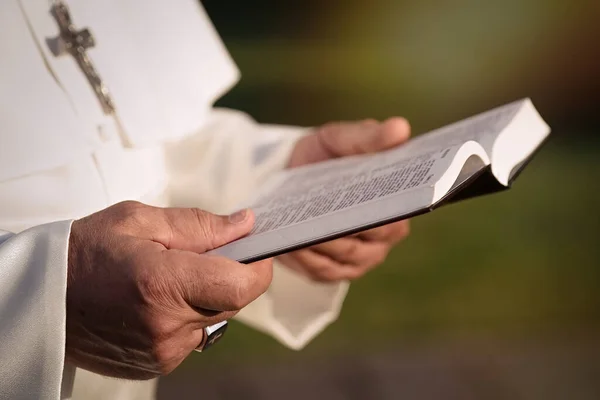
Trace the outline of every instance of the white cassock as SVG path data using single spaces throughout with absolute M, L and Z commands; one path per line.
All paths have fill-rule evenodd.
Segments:
M 269 174 L 284 167 L 297 138 L 305 131 L 300 128 L 258 124 L 241 112 L 213 108 L 213 103 L 236 83 L 240 75 L 197 0 L 68 0 L 74 25 L 92 30 L 97 45 L 89 53 L 98 71 L 110 89 L 117 110 L 116 116 L 106 115 L 85 75 L 70 55 L 55 57 L 47 44 L 60 33 L 56 21 L 50 13 L 51 0 L 1 0 L 0 11 L 0 399 L 55 399 L 72 395 L 74 399 L 132 399 L 153 398 L 156 382 L 130 382 L 107 379 L 65 364 L 65 306 L 68 241 L 71 221 L 123 200 L 137 200 L 151 205 L 199 207 L 217 213 L 226 213 L 255 190 Z M 268 292 L 238 315 L 241 321 L 276 338 L 285 345 L 298 350 L 337 317 L 348 283 L 316 284 L 277 264 L 274 280 Z

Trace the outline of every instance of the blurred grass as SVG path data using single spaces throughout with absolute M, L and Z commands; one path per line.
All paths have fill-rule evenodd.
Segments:
M 199 357 L 190 357 L 185 365 L 254 362 L 278 359 L 291 361 L 337 353 L 390 349 L 402 343 L 459 335 L 536 337 L 585 330 L 595 331 L 600 325 L 600 295 L 597 290 L 600 279 L 600 247 L 598 241 L 600 193 L 596 186 L 600 176 L 600 166 L 595 149 L 584 146 L 566 148 L 560 140 L 549 144 L 528 167 L 511 190 L 445 207 L 413 220 L 411 237 L 395 249 L 387 262 L 365 278 L 353 284 L 340 319 L 300 353 L 288 352 L 273 340 L 236 323 L 232 324 L 224 345 Z
M 224 2 L 205 2 L 232 56 L 242 71 L 242 80 L 236 89 L 224 99 L 223 104 L 245 110 L 261 121 L 300 124 L 319 124 L 334 119 L 385 118 L 395 114 L 409 117 L 416 132 L 422 132 L 521 97 L 531 97 L 544 115 L 561 118 L 582 108 L 589 108 L 590 97 L 596 98 L 600 55 L 597 44 L 600 3 L 594 0 L 578 0 L 567 2 L 556 0 L 463 0 L 459 2 L 396 0 L 373 0 L 368 6 L 357 0 L 320 3 L 313 1 L 311 11 L 291 12 L 269 0 L 259 0 L 265 11 L 250 5 L 238 13 Z

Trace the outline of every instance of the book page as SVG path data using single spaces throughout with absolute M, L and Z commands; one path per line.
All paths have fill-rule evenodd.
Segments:
M 376 154 L 347 157 L 284 171 L 275 175 L 257 192 L 253 200 L 242 205 L 254 209 L 256 220 L 254 228 L 251 234 L 209 252 L 243 262 L 252 262 L 320 242 L 403 219 L 430 210 L 433 205 L 443 199 L 460 182 L 465 182 L 491 163 L 492 154 L 500 141 L 510 139 L 511 153 L 517 154 L 513 148 L 516 142 L 523 142 L 522 138 L 509 137 L 509 133 L 531 135 L 531 131 L 544 128 L 537 120 L 523 117 L 523 110 L 527 111 L 528 100 L 522 100 L 476 116 L 420 136 L 399 147 Z
M 251 206 L 256 216 L 255 226 L 251 234 L 255 235 L 299 223 L 387 197 L 427 186 L 431 187 L 444 174 L 459 146 L 431 151 L 409 158 L 401 157 L 398 152 L 393 151 L 364 157 L 353 157 L 287 171 L 282 178 L 282 182 L 266 195 L 262 196 Z
M 420 149 L 444 146 L 448 147 L 457 144 L 463 143 L 470 140 L 480 143 L 491 158 L 494 143 L 499 134 L 506 128 L 515 117 L 527 100 L 521 100 L 474 116 L 421 135 L 411 140 L 406 146 L 409 150 L 414 149 Z

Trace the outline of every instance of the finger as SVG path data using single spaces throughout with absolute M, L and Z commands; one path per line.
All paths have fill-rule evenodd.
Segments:
M 215 312 L 196 308 L 197 313 L 197 318 L 191 322 L 184 325 L 181 328 L 173 337 L 173 341 L 184 351 L 184 357 L 201 344 L 204 340 L 204 329 L 217 324 L 221 322 L 231 320 L 239 311 L 235 311 Z
M 195 327 L 191 325 L 185 325 L 172 337 L 157 345 L 154 350 L 155 356 L 159 366 L 159 371 L 161 375 L 167 375 L 177 368 L 188 355 L 206 341 L 204 329 L 206 325 Z
M 157 352 L 157 357 L 163 366 L 161 373 L 161 375 L 166 375 L 173 371 L 185 358 L 205 340 L 204 335 L 204 327 L 199 328 L 195 328 L 189 325 L 185 325 L 178 334 L 160 346 Z
M 208 339 L 205 335 L 205 329 L 217 323 L 231 319 L 238 312 L 225 312 L 221 315 L 228 315 L 228 318 L 224 318 L 219 321 L 208 323 L 201 323 L 196 325 L 190 324 L 183 326 L 180 332 L 171 339 L 171 341 L 166 343 L 167 352 L 168 350 L 173 348 L 167 356 L 170 356 L 171 362 L 176 366 L 195 349 L 196 349 Z
M 214 249 L 247 235 L 252 229 L 254 222 L 254 214 L 250 209 L 242 210 L 229 216 L 216 215 L 196 208 L 169 208 L 162 209 L 167 228 L 156 230 L 152 239 L 159 242 L 169 249 L 186 250 L 201 253 Z
M 303 249 L 286 255 L 280 256 L 281 261 L 288 267 L 301 273 L 316 281 L 323 282 L 333 282 L 345 280 L 355 279 L 364 273 L 364 268 L 358 267 L 351 265 L 344 265 L 326 256 L 313 251 L 309 249 Z
M 358 233 L 356 237 L 362 240 L 367 241 L 392 243 L 396 243 L 406 238 L 410 232 L 410 225 L 409 220 L 405 220 L 386 225 Z
M 380 124 L 366 123 L 350 123 L 346 122 L 327 124 L 317 130 L 316 134 L 322 145 L 329 152 L 336 157 L 378 152 L 387 149 L 392 148 L 405 142 L 410 137 L 410 126 L 406 119 L 402 118 L 391 118 Z
M 272 259 L 245 265 L 222 257 L 196 254 L 197 253 L 175 250 L 164 250 L 163 255 L 163 263 L 167 265 L 177 283 L 181 296 L 191 306 L 203 309 L 217 311 L 238 311 L 253 301 L 266 291 L 272 279 Z
M 310 248 L 317 253 L 328 257 L 341 264 L 347 264 L 356 266 L 367 265 L 376 265 L 382 263 L 385 259 L 389 250 L 389 245 L 384 242 L 369 242 L 363 241 L 357 238 L 350 237 L 346 237 L 314 246 Z
M 184 359 L 188 355 L 205 341 L 205 337 L 204 326 L 203 328 L 191 330 L 184 340 L 181 354 L 179 354 L 180 360 Z

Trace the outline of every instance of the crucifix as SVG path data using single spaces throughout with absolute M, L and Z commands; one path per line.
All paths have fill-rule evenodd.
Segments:
M 55 56 L 59 56 L 67 53 L 74 57 L 93 89 L 102 107 L 105 114 L 110 115 L 116 111 L 108 89 L 104 82 L 103 82 L 89 56 L 87 50 L 95 46 L 95 40 L 91 32 L 87 29 L 78 30 L 73 24 L 69 10 L 66 4 L 60 0 L 56 0 L 52 7 L 51 12 L 57 22 L 60 29 L 60 33 L 59 37 L 52 41 L 55 43 L 52 50 Z

